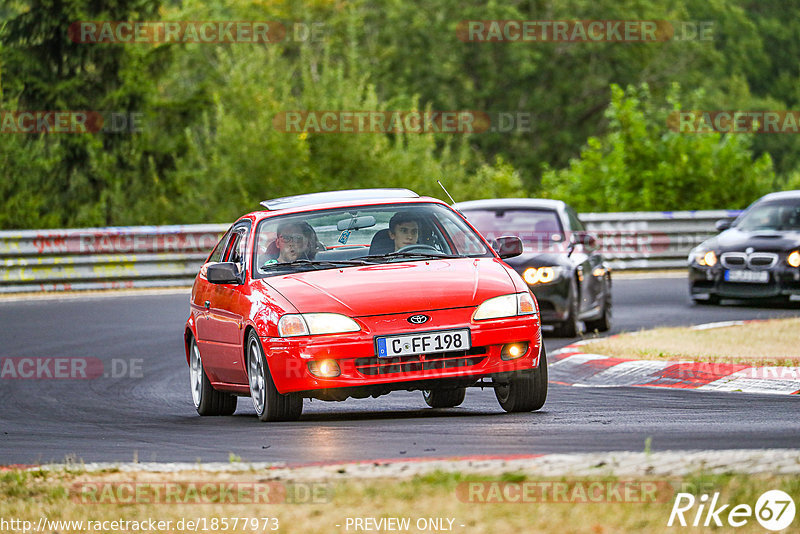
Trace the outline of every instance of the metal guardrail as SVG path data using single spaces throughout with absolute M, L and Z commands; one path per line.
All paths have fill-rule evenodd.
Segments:
M 0 232 L 0 293 L 35 291 L 52 291 L 177 286 L 190 285 L 209 252 L 229 225 L 209 225 L 159 226 L 9 231 Z
M 589 213 L 580 215 L 588 230 L 598 237 L 598 246 L 612 268 L 617 270 L 636 269 L 665 269 L 686 267 L 688 254 L 695 246 L 718 233 L 714 225 L 717 220 L 734 218 L 740 214 L 742 210 L 709 210 L 704 211 L 632 212 L 602 213 Z
M 0 293 L 178 286 L 190 285 L 204 260 L 228 225 L 207 225 L 157 226 L 43 230 L 0 231 Z M 715 211 L 592 213 L 580 215 L 588 229 L 598 237 L 598 246 L 614 269 L 652 269 L 685 267 L 687 254 L 694 246 L 716 233 L 714 223 L 717 219 L 735 217 L 740 211 L 719 210 Z

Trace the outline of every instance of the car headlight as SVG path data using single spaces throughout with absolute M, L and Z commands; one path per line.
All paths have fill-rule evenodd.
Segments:
M 282 316 L 278 323 L 278 330 L 281 337 L 290 337 L 306 335 L 315 335 L 339 333 L 354 332 L 361 330 L 360 326 L 352 319 L 344 315 L 332 313 L 308 313 L 304 314 L 289 314 Z
M 800 251 L 794 250 L 796 251 L 791 252 L 787 258 L 787 263 L 792 267 L 796 267 L 794 268 L 800 267 Z
M 716 254 L 713 250 L 701 250 L 694 251 L 692 258 L 694 262 L 701 266 L 705 266 L 712 267 L 718 262 Z
M 505 295 L 488 299 L 478 306 L 473 316 L 473 320 L 482 320 L 525 315 L 536 315 L 536 307 L 533 299 L 528 292 L 520 293 Z
M 523 273 L 523 278 L 528 285 L 547 284 L 556 281 L 561 275 L 561 268 L 557 266 L 546 266 L 542 267 L 528 267 Z

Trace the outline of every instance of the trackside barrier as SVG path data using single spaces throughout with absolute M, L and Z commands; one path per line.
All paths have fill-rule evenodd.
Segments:
M 35 291 L 52 291 L 146 287 L 181 286 L 190 285 L 203 262 L 229 225 L 208 225 L 158 226 L 46 230 L 0 231 L 0 293 Z
M 224 224 L 205 225 L 155 226 L 43 230 L 0 231 L 0 293 L 58 291 L 146 287 L 189 286 L 207 255 L 229 226 Z M 688 253 L 694 246 L 716 233 L 714 224 L 717 219 L 736 217 L 740 211 L 719 210 L 709 211 L 603 213 L 588 213 L 580 216 L 588 228 L 598 239 L 598 246 L 614 269 L 652 269 L 685 267 Z
M 740 214 L 742 210 L 709 210 L 701 211 L 629 212 L 605 213 L 588 213 L 579 215 L 588 230 L 598 238 L 598 246 L 612 268 L 617 270 L 636 269 L 665 269 L 686 267 L 688 254 L 695 246 L 718 233 L 714 225 L 717 220 L 734 218 Z

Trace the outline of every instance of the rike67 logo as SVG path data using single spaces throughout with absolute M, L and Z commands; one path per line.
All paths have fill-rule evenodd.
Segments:
M 675 501 L 667 524 L 668 528 L 674 525 L 686 526 L 721 527 L 725 525 L 732 527 L 740 527 L 745 525 L 754 517 L 763 528 L 772 531 L 781 531 L 792 525 L 796 511 L 794 500 L 786 493 L 779 490 L 771 490 L 762 494 L 758 499 L 754 508 L 746 504 L 731 505 L 719 503 L 720 493 L 715 493 L 709 498 L 709 494 L 703 494 L 697 499 L 694 495 L 687 493 L 677 493 Z

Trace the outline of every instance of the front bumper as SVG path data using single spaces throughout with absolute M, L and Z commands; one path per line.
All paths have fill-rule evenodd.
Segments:
M 541 341 L 541 330 L 538 316 L 525 316 L 475 322 L 471 321 L 472 307 L 448 310 L 424 311 L 432 320 L 424 325 L 412 325 L 405 320 L 411 313 L 355 318 L 362 326 L 362 332 L 291 338 L 261 338 L 271 373 L 277 389 L 280 393 L 303 392 L 305 396 L 326 398 L 325 391 L 346 388 L 352 393 L 353 388 L 373 388 L 365 390 L 370 394 L 397 389 L 419 389 L 425 384 L 466 385 L 481 378 L 497 374 L 534 368 L 538 366 Z M 453 329 L 466 327 L 470 329 L 471 349 L 444 353 L 383 358 L 376 357 L 374 338 L 380 336 Z M 334 378 L 320 378 L 311 374 L 307 367 L 310 360 L 336 359 L 342 373 Z M 501 348 L 505 343 L 527 342 L 527 349 L 521 357 L 511 360 L 501 359 Z
M 541 320 L 543 324 L 556 324 L 562 322 L 568 318 L 569 312 L 569 302 L 570 278 L 563 276 L 557 280 L 549 284 L 539 284 L 529 287 L 536 298 L 540 308 Z
M 767 270 L 770 279 L 765 283 L 739 282 L 728 282 L 724 280 L 724 273 L 726 269 L 718 264 L 713 267 L 704 267 L 693 264 L 689 266 L 689 288 L 692 298 L 699 300 L 713 297 L 739 299 L 763 299 L 787 297 L 800 299 L 800 269 L 790 267 L 779 264 Z

